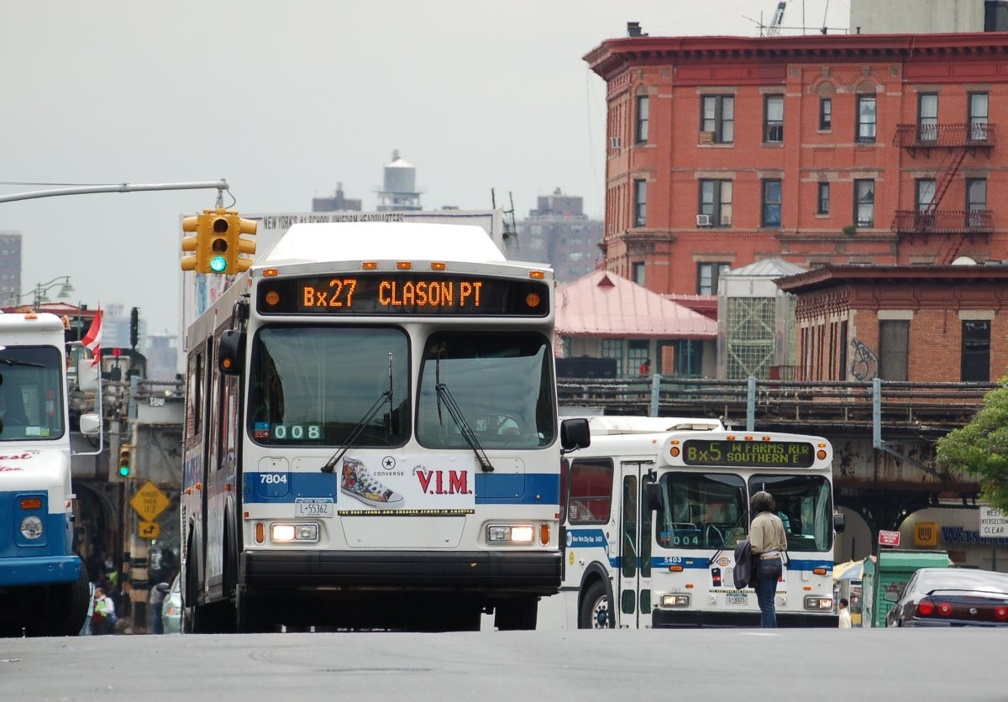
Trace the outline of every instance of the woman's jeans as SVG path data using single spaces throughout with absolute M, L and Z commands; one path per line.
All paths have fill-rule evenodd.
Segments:
M 758 564 L 758 578 L 755 588 L 761 616 L 761 628 L 776 628 L 775 603 L 775 595 L 777 583 L 782 573 L 782 562 L 780 558 L 763 559 L 759 557 Z

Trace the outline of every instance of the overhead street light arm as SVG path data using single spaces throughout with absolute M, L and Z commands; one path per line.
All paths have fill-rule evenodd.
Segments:
M 186 190 L 197 189 L 218 189 L 218 200 L 225 190 L 229 191 L 229 186 L 225 178 L 218 181 L 207 182 L 172 183 L 152 184 L 133 184 L 125 183 L 114 185 L 107 185 L 68 187 L 3 196 L 0 196 L 0 203 L 59 196 L 121 192 L 122 193 L 148 191 Z

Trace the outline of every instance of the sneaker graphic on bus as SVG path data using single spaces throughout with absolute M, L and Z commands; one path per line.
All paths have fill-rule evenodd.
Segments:
M 345 457 L 343 462 L 341 488 L 342 492 L 374 507 L 383 508 L 391 507 L 396 508 L 401 506 L 403 502 L 402 495 L 386 487 L 373 477 L 361 461 L 353 458 Z

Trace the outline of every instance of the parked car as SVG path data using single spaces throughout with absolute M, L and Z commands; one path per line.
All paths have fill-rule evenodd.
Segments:
M 913 574 L 886 617 L 886 625 L 901 627 L 1008 626 L 1008 573 L 960 568 L 929 568 L 920 568 Z
M 181 633 L 182 602 L 179 576 L 176 576 L 171 584 L 169 591 L 165 596 L 162 605 L 162 620 L 163 630 L 164 634 Z

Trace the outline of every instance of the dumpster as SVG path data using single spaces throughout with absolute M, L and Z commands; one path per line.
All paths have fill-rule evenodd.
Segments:
M 886 623 L 886 616 L 911 575 L 921 567 L 948 567 L 952 564 L 946 551 L 883 550 L 876 556 L 870 556 L 864 560 L 862 578 L 862 627 L 884 627 Z

